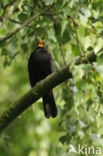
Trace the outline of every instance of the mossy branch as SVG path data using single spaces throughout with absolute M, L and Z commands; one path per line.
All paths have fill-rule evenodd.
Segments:
M 48 77 L 41 81 L 29 91 L 24 95 L 17 100 L 14 104 L 10 105 L 8 109 L 4 112 L 1 114 L 0 119 L 0 133 L 17 117 L 25 110 L 41 97 L 47 92 L 51 89 L 55 87 L 64 81 L 70 78 L 72 78 L 72 75 L 70 71 L 70 65 L 66 65 L 64 68 L 59 71 L 55 72 L 52 74 L 48 76 Z M 93 52 L 93 54 L 90 54 L 86 59 L 82 59 L 81 57 L 76 60 L 75 63 L 77 65 L 81 64 L 82 63 L 87 63 L 89 61 L 91 63 L 95 61 L 96 61 L 96 56 Z

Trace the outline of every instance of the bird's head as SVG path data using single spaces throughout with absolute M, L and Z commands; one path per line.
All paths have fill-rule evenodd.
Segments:
M 39 39 L 38 46 L 39 47 L 44 47 L 44 45 L 41 39 Z

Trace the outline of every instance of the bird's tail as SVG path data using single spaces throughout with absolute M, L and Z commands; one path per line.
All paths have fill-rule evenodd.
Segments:
M 44 109 L 45 117 L 48 118 L 51 116 L 51 117 L 55 118 L 56 117 L 58 112 L 57 113 L 57 108 L 55 103 L 53 94 L 52 90 L 50 91 L 44 96 L 43 97 L 43 101 Z

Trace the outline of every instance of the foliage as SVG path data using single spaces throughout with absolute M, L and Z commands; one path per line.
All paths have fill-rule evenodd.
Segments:
M 58 70 L 66 64 L 71 62 L 72 66 L 71 70 L 74 78 L 63 83 L 54 89 L 55 99 L 58 106 L 59 114 L 57 118 L 48 120 L 44 117 L 41 99 L 19 116 L 7 129 L 2 135 L 0 139 L 0 155 L 5 156 L 9 156 L 13 155 L 18 156 L 56 156 L 58 155 L 63 156 L 76 155 L 68 152 L 71 144 L 77 150 L 79 144 L 85 147 L 85 145 L 97 147 L 97 146 L 101 147 L 103 153 L 103 78 L 103 6 L 103 0 L 97 0 L 44 0 L 39 1 L 33 0 L 11 0 L 0 0 L 0 74 L 0 113 L 4 111 L 7 107 L 30 88 L 28 80 L 28 76 L 27 65 L 30 54 L 35 48 L 37 43 L 38 38 L 42 38 L 50 52 L 52 53 L 55 63 L 56 70 Z M 91 52 L 95 52 L 97 55 L 97 61 L 92 64 L 88 63 L 89 64 L 74 65 L 74 61 L 78 56 L 82 55 L 82 59 Z

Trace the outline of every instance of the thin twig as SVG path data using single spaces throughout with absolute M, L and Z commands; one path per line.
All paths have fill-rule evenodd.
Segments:
M 29 18 L 24 24 L 12 32 L 6 35 L 5 37 L 1 38 L 0 37 L 0 42 L 3 42 L 7 40 L 17 33 L 18 32 L 23 28 L 33 21 L 35 19 L 41 15 L 43 13 L 49 9 L 50 9 L 51 6 L 48 7 L 43 10 L 38 14 Z
M 85 26 L 86 30 L 87 29 L 96 35 L 102 38 L 103 38 L 103 35 L 100 35 L 100 34 L 89 27 Z M 74 19 L 70 16 L 68 16 L 68 18 L 71 22 L 77 24 L 75 25 L 79 26 L 79 23 Z
M 8 17 L 9 19 L 12 14 L 19 0 L 16 0 L 14 1 L 8 5 L 6 7 L 0 21 L 0 28 L 5 24 L 8 19 Z
M 17 21 L 13 19 L 9 18 L 9 22 L 10 21 L 17 24 L 23 25 L 23 23 L 19 21 Z M 28 27 L 34 30 L 34 27 L 29 25 L 26 25 L 26 27 Z

